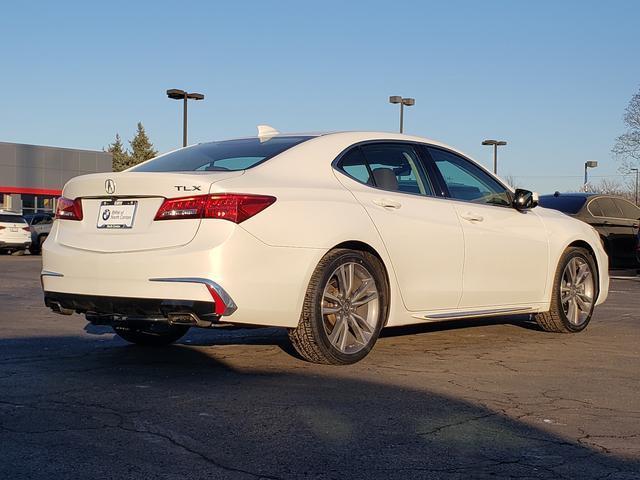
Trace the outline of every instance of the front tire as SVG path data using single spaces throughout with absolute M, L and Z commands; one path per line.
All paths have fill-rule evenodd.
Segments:
M 305 359 L 311 362 L 337 365 L 356 363 L 367 355 L 375 343 L 388 315 L 388 292 L 386 273 L 382 264 L 378 258 L 367 252 L 343 249 L 336 249 L 325 255 L 316 267 L 308 287 L 298 327 L 289 331 L 289 337 L 296 351 Z
M 598 282 L 597 271 L 594 259 L 590 252 L 583 248 L 575 247 L 569 247 L 561 257 L 555 276 L 550 311 L 535 315 L 536 321 L 541 328 L 548 332 L 563 333 L 576 333 L 585 329 L 591 319 L 598 292 L 597 288 Z
M 151 346 L 165 346 L 173 343 L 185 335 L 190 327 L 164 324 L 150 324 L 152 325 L 142 327 L 120 326 L 114 326 L 113 328 L 116 334 L 127 341 L 138 345 Z

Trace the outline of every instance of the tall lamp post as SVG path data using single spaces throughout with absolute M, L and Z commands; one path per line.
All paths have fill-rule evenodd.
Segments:
M 400 96 L 389 96 L 389 102 L 393 104 L 400 104 L 400 130 L 399 128 L 400 133 L 403 133 L 403 112 L 404 106 L 411 106 L 415 105 L 415 98 L 404 98 Z
M 639 169 L 637 168 L 631 168 L 630 170 L 631 172 L 635 172 L 635 204 L 638 205 L 639 177 Z
M 586 161 L 584 165 L 584 190 L 586 193 L 588 186 L 587 188 L 588 182 L 588 169 L 591 168 L 595 168 L 599 165 L 597 161 Z
M 482 142 L 482 145 L 489 145 L 493 146 L 493 173 L 497 175 L 497 154 L 498 146 L 503 146 L 507 145 L 507 141 L 503 141 L 493 140 L 487 139 Z
M 187 147 L 187 103 L 189 99 L 194 100 L 203 100 L 205 95 L 198 93 L 189 93 L 183 90 L 177 89 L 170 89 L 166 91 L 168 98 L 176 100 L 183 100 L 183 147 Z

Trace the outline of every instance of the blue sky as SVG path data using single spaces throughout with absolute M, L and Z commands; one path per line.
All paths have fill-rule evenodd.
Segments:
M 579 188 L 584 160 L 598 160 L 601 166 L 592 174 L 614 178 L 619 168 L 609 153 L 614 140 L 624 129 L 621 116 L 630 98 L 640 87 L 640 43 L 638 36 L 640 1 L 442 1 L 438 2 L 366 1 L 271 1 L 136 2 L 130 1 L 6 2 L 0 20 L 0 141 L 101 149 L 118 133 L 130 139 L 141 120 L 160 152 L 181 145 L 181 111 L 179 103 L 165 98 L 166 88 L 181 88 L 205 93 L 206 101 L 190 104 L 190 142 L 255 134 L 255 125 L 265 122 L 283 131 L 352 130 L 397 130 L 398 108 L 387 103 L 388 95 L 414 96 L 417 104 L 406 112 L 405 132 L 441 140 L 461 149 L 486 165 L 491 165 L 491 150 L 479 144 L 484 137 L 506 139 L 510 144 L 500 151 L 499 174 L 516 176 L 518 184 L 544 192 Z

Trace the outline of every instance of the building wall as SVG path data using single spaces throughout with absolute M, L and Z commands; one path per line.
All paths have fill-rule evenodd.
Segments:
M 54 207 L 55 200 L 60 194 L 65 183 L 73 177 L 89 173 L 112 172 L 112 159 L 110 154 L 103 152 L 0 142 L 0 204 L 0 208 L 29 213 L 35 211 L 51 211 Z

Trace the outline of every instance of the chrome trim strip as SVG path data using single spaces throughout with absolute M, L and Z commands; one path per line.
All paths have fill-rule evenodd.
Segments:
M 225 309 L 222 315 L 227 316 L 231 315 L 237 310 L 237 306 L 228 293 L 219 285 L 210 279 L 198 277 L 172 277 L 168 278 L 150 278 L 149 281 L 156 282 L 192 283 L 196 283 L 203 284 L 214 290 L 222 300 L 225 306 Z
M 42 270 L 40 274 L 40 281 L 42 290 L 44 291 L 44 284 L 43 277 L 47 276 L 56 277 L 64 277 L 64 275 L 60 273 L 52 271 L 44 270 Z
M 52 271 L 44 270 L 42 270 L 40 276 L 45 276 L 60 277 L 64 277 L 64 275 L 60 273 Z
M 529 313 L 534 309 L 531 307 L 517 307 L 513 308 L 507 308 L 487 310 L 460 312 L 455 312 L 425 315 L 414 315 L 415 318 L 418 318 L 430 320 L 442 320 L 457 319 L 478 317 L 482 317 L 505 314 Z

